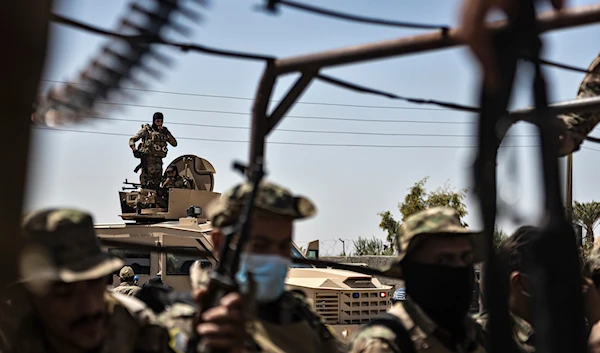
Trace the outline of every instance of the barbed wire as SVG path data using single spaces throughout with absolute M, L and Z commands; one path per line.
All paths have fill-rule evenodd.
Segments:
M 351 90 L 359 92 L 373 94 L 386 97 L 392 99 L 403 100 L 411 103 L 420 104 L 437 105 L 449 109 L 476 113 L 480 112 L 480 109 L 476 107 L 472 107 L 459 104 L 440 101 L 430 99 L 414 98 L 400 96 L 395 94 L 362 86 L 335 78 L 328 75 L 318 74 L 316 78 L 328 83 Z
M 126 41 L 139 42 L 145 42 L 148 44 L 160 44 L 178 48 L 184 52 L 191 51 L 196 51 L 208 54 L 234 58 L 252 60 L 271 61 L 275 60 L 275 57 L 265 55 L 241 52 L 229 50 L 212 48 L 205 45 L 180 43 L 168 41 L 156 36 L 149 37 L 144 35 L 126 35 L 117 33 L 113 31 L 103 29 L 76 20 L 70 19 L 58 14 L 52 14 L 52 21 L 74 27 L 86 31 L 98 34 L 119 38 Z
M 198 44 L 190 44 L 171 42 L 155 36 L 150 37 L 142 35 L 125 35 L 103 29 L 55 14 L 53 14 L 53 21 L 72 26 L 79 29 L 92 32 L 98 34 L 116 37 L 128 41 L 143 41 L 149 44 L 161 44 L 179 48 L 184 51 L 197 51 L 202 53 L 235 58 L 253 60 L 272 61 L 277 60 L 275 56 L 239 52 L 229 50 L 212 48 Z M 358 92 L 378 95 L 393 99 L 401 100 L 416 104 L 434 105 L 441 106 L 447 109 L 479 113 L 479 108 L 467 106 L 455 103 L 445 102 L 429 99 L 404 97 L 391 93 L 369 88 L 328 76 L 329 75 L 318 74 L 316 78 L 328 83 L 351 90 Z M 573 71 L 591 73 L 589 70 L 577 68 L 573 66 L 547 61 L 549 60 L 540 60 L 541 64 L 549 65 Z
M 436 29 L 441 30 L 445 33 L 451 28 L 446 25 L 437 25 L 400 21 L 370 18 L 326 9 L 304 4 L 289 0 L 267 0 L 265 7 L 269 12 L 277 12 L 277 6 L 282 5 L 299 10 L 338 19 L 368 24 L 406 28 L 419 29 Z

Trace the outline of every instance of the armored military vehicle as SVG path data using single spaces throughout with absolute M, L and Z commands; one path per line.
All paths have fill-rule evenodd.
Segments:
M 217 263 L 214 257 L 183 256 L 179 254 L 170 253 L 169 249 L 196 249 L 212 251 L 213 247 L 209 236 L 212 226 L 203 215 L 202 211 L 209 202 L 221 195 L 213 192 L 215 168 L 206 160 L 192 155 L 177 157 L 171 164 L 177 164 L 180 176 L 189 178 L 193 181 L 194 189 L 167 189 L 167 207 L 160 207 L 156 199 L 152 200 L 154 190 L 137 190 L 134 183 L 129 183 L 119 195 L 124 223 L 118 224 L 95 224 L 96 233 L 100 237 L 161 246 L 166 248 L 166 252 L 160 253 L 128 248 L 105 248 L 108 252 L 121 256 L 139 277 L 139 284 L 142 285 L 159 273 L 163 282 L 177 290 L 190 290 L 189 267 L 197 260 L 201 261 L 202 267 L 211 268 Z M 349 338 L 352 332 L 362 324 L 389 308 L 393 287 L 383 285 L 374 277 L 354 272 L 294 264 L 290 269 L 286 282 L 288 289 L 300 291 L 305 295 L 311 305 L 342 338 Z M 319 241 L 313 241 L 303 253 L 294 243 L 292 250 L 292 257 L 318 258 Z M 135 205 L 141 198 L 145 198 L 144 206 L 139 212 Z M 119 285 L 118 272 L 114 273 L 113 284 Z

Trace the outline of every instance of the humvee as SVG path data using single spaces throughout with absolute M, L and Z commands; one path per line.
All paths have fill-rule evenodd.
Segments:
M 116 224 L 96 224 L 95 229 L 98 237 L 150 244 L 167 248 L 165 254 L 128 248 L 104 248 L 109 252 L 123 258 L 139 277 L 139 284 L 142 285 L 159 272 L 163 282 L 176 290 L 183 291 L 191 289 L 189 278 L 189 268 L 198 259 L 203 267 L 210 268 L 215 266 L 217 261 L 214 257 L 186 256 L 170 253 L 169 249 L 195 248 L 212 252 L 213 246 L 209 235 L 212 228 L 211 224 L 202 213 L 209 202 L 221 196 L 213 191 L 215 169 L 207 160 L 191 155 L 177 157 L 171 164 L 177 164 L 180 174 L 194 181 L 194 189 L 168 189 L 168 208 L 155 207 L 151 205 L 138 213 L 134 206 L 140 190 L 120 191 L 119 196 L 124 223 Z M 393 287 L 383 285 L 374 277 L 353 272 L 326 268 L 317 268 L 313 266 L 292 264 L 285 283 L 288 289 L 302 292 L 312 307 L 338 334 L 340 338 L 347 340 L 355 329 L 377 315 L 388 310 Z M 318 241 L 314 241 L 302 252 L 294 243 L 291 252 L 292 257 L 318 258 L 319 245 Z M 113 274 L 113 282 L 115 286 L 119 284 L 118 271 Z

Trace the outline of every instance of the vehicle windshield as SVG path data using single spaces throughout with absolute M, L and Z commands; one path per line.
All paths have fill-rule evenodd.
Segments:
M 291 251 L 291 257 L 294 258 L 305 258 L 295 246 L 292 246 Z M 297 264 L 291 264 L 290 267 L 295 268 L 311 268 L 313 267 L 309 265 Z

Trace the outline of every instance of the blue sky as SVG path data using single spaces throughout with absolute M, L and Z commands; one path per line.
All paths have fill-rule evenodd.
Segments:
M 370 108 L 308 104 L 297 104 L 278 128 L 282 129 L 384 133 L 435 134 L 445 136 L 381 136 L 274 131 L 267 141 L 325 144 L 408 146 L 383 148 L 369 147 L 334 147 L 268 144 L 266 150 L 268 178 L 310 197 L 320 211 L 316 218 L 298 223 L 296 238 L 300 246 L 319 238 L 323 255 L 341 251 L 341 239 L 346 240 L 347 249 L 353 238 L 375 236 L 383 239 L 384 233 L 378 229 L 380 211 L 391 210 L 398 216 L 397 205 L 412 184 L 429 175 L 428 188 L 434 189 L 448 182 L 457 188 L 470 187 L 470 169 L 474 140 L 475 115 L 407 103 L 347 91 L 315 80 L 301 98 L 301 102 L 330 103 L 379 106 Z M 243 99 L 206 97 L 132 91 L 140 100 L 131 103 L 151 107 L 125 106 L 111 114 L 110 118 L 149 121 L 156 110 L 165 113 L 165 124 L 179 141 L 179 146 L 170 149 L 165 165 L 181 154 L 196 154 L 211 161 L 216 169 L 216 191 L 221 192 L 243 179 L 230 169 L 233 159 L 247 161 L 249 144 L 240 142 L 215 142 L 201 139 L 248 141 L 251 130 L 176 125 L 180 123 L 249 127 L 251 101 L 264 66 L 259 63 L 162 48 L 161 52 L 173 56 L 175 66 L 164 70 L 161 80 L 143 78 L 153 90 L 238 97 Z M 127 136 L 41 130 L 34 130 L 28 182 L 27 209 L 58 206 L 77 207 L 91 211 L 98 223 L 120 222 L 118 195 L 123 179 L 139 180 L 133 169 L 138 162 L 129 151 Z M 190 38 L 172 37 L 179 40 L 223 48 L 285 57 L 423 33 L 424 31 L 365 25 L 330 19 L 285 8 L 276 16 L 254 10 L 260 1 L 215 1 L 203 12 L 203 21 L 189 24 L 194 31 Z M 349 81 L 406 96 L 428 98 L 477 105 L 477 75 L 472 58 L 463 47 L 327 69 L 323 72 Z M 514 199 L 510 207 L 534 224 L 540 214 L 540 168 L 535 147 L 505 148 L 500 158 L 499 184 L 506 199 Z M 376 3 L 358 0 L 301 1 L 365 16 L 456 26 L 459 0 L 392 1 L 381 0 Z M 53 23 L 51 50 L 44 76 L 46 80 L 73 81 L 108 39 Z M 600 25 L 594 25 L 545 34 L 545 58 L 586 68 L 600 50 L 595 44 L 600 35 Z M 84 0 L 57 2 L 55 12 L 105 28 L 115 28 L 128 3 L 123 0 L 101 1 Z M 574 159 L 574 198 L 581 201 L 600 200 L 600 191 L 596 186 L 600 148 L 587 142 Z M 550 101 L 573 100 L 583 75 L 549 68 Z M 96 121 L 65 127 L 82 131 L 135 135 L 142 122 Z M 466 200 L 470 213 L 466 221 L 474 228 L 480 227 L 475 199 L 470 192 Z M 525 87 L 515 90 L 513 108 L 531 105 L 530 92 Z M 279 99 L 297 76 L 289 75 L 279 80 L 273 99 Z M 423 122 L 365 122 L 313 119 L 305 117 L 329 117 Z M 510 145 L 537 145 L 536 138 L 513 137 Z M 510 133 L 528 135 L 536 132 L 529 125 L 517 124 Z M 518 225 L 502 218 L 500 225 L 507 232 Z M 570 0 L 569 7 L 595 3 L 589 0 Z M 516 176 L 510 174 L 509 162 L 516 166 Z M 42 92 L 55 83 L 43 81 Z M 202 112 L 198 110 L 234 112 L 239 114 Z

